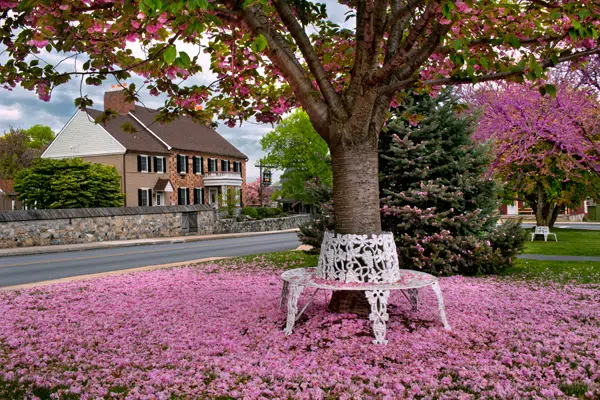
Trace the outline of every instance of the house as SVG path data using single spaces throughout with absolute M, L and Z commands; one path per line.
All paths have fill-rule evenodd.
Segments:
M 17 195 L 13 188 L 14 184 L 14 180 L 0 180 L 0 211 L 15 210 L 19 210 L 23 208 L 21 202 L 16 199 Z
M 231 189 L 236 192 L 236 201 L 241 205 L 245 203 L 246 156 L 214 130 L 187 117 L 181 117 L 165 125 L 154 121 L 155 110 L 125 102 L 125 91 L 121 88 L 113 88 L 104 94 L 104 108 L 114 110 L 119 114 L 104 124 L 95 124 L 93 120 L 102 113 L 97 110 L 77 111 L 42 155 L 42 158 L 69 158 L 78 157 L 87 161 L 115 166 L 121 177 L 121 188 L 127 206 L 206 204 L 219 205 L 226 197 L 227 191 Z M 121 128 L 127 122 L 136 129 L 135 133 L 126 132 Z
M 533 216 L 534 214 L 533 210 L 525 203 L 521 201 L 514 201 L 511 205 L 502 204 L 499 211 L 501 216 Z M 587 218 L 589 213 L 588 210 L 590 206 L 595 206 L 594 200 L 584 200 L 580 206 L 575 208 L 567 208 L 563 213 L 559 215 L 559 218 L 564 219 L 579 220 L 583 220 L 583 218 Z

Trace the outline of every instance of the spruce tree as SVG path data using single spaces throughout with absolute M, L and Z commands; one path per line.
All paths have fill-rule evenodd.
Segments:
M 460 113 L 461 104 L 446 91 L 435 98 L 417 95 L 408 98 L 404 106 L 393 110 L 393 115 L 387 125 L 387 132 L 380 137 L 380 183 L 383 229 L 394 233 L 398 250 L 401 268 L 419 269 L 430 273 L 445 275 L 454 273 L 473 274 L 496 272 L 509 264 L 523 242 L 523 236 L 518 224 L 510 224 L 497 228 L 498 186 L 487 174 L 489 162 L 488 149 L 484 146 L 473 142 L 470 137 L 476 127 L 476 118 L 472 114 Z

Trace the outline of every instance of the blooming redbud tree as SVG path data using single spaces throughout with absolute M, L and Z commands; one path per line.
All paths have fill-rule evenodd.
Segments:
M 585 89 L 575 89 L 564 83 L 560 83 L 554 96 L 542 95 L 539 90 L 528 85 L 507 84 L 478 90 L 472 98 L 475 105 L 481 108 L 482 113 L 475 138 L 484 141 L 491 141 L 495 151 L 495 159 L 491 165 L 491 172 L 505 183 L 505 200 L 520 200 L 526 202 L 535 212 L 537 226 L 552 226 L 560 212 L 570 206 L 578 206 L 586 198 L 600 198 L 600 107 L 595 92 Z
M 262 202 L 261 197 L 260 178 L 255 179 L 257 180 L 251 182 L 246 185 L 246 201 L 247 205 L 258 206 L 269 205 L 272 203 L 271 198 L 274 192 L 273 186 L 262 186 Z

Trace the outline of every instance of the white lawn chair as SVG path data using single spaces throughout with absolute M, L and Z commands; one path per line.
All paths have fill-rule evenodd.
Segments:
M 558 242 L 556 234 L 549 231 L 549 227 L 545 226 L 536 226 L 535 228 L 535 232 L 531 234 L 531 241 L 534 241 L 536 235 L 542 235 L 544 236 L 544 240 L 547 241 L 548 236 L 552 235 L 556 239 L 554 240 Z

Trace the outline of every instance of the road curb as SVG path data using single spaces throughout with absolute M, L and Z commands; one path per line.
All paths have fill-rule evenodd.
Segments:
M 82 281 L 94 279 L 111 276 L 115 276 L 133 273 L 186 266 L 200 263 L 220 260 L 230 258 L 232 257 L 209 257 L 207 258 L 199 259 L 179 262 L 149 266 L 133 268 L 122 270 L 104 272 L 100 273 L 81 275 L 57 279 L 29 283 L 4 287 L 0 287 L 0 291 L 8 291 L 25 289 L 43 286 L 47 286 L 61 283 L 65 283 L 78 281 Z
M 18 256 L 44 254 L 104 249 L 112 248 L 129 247 L 148 245 L 169 244 L 186 243 L 231 238 L 246 237 L 298 232 L 300 229 L 290 229 L 286 230 L 261 232 L 250 232 L 227 234 L 220 234 L 196 236 L 189 236 L 165 238 L 143 239 L 136 240 L 114 241 L 97 242 L 67 245 L 20 247 L 21 248 L 0 249 L 0 257 Z

